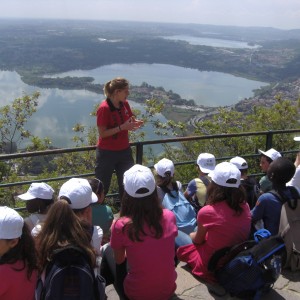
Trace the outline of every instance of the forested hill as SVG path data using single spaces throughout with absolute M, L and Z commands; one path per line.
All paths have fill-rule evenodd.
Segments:
M 224 72 L 247 78 L 255 79 L 266 82 L 272 82 L 294 80 L 300 77 L 300 30 L 290 30 L 286 31 L 272 28 L 255 28 L 197 25 L 120 22 L 80 21 L 10 20 L 0 20 L 0 70 L 15 70 L 22 75 L 24 81 L 31 84 L 37 82 L 38 78 L 46 74 L 57 73 L 77 69 L 92 69 L 101 66 L 116 63 L 160 63 L 192 68 L 202 70 Z M 192 45 L 184 41 L 166 39 L 162 37 L 181 34 L 197 37 L 209 37 L 242 41 L 252 44 L 260 44 L 259 48 L 244 48 L 240 49 L 230 48 L 217 48 L 206 46 Z

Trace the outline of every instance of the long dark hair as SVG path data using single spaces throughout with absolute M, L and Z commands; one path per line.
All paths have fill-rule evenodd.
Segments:
M 17 271 L 21 271 L 27 268 L 27 277 L 29 281 L 34 270 L 37 270 L 37 264 L 35 247 L 34 242 L 29 229 L 26 223 L 24 223 L 21 236 L 16 246 L 12 248 L 7 252 L 0 258 L 0 265 L 5 264 L 13 264 L 20 260 L 23 262 L 23 266 L 19 269 L 13 269 Z
M 163 212 L 160 202 L 157 195 L 157 189 L 150 195 L 145 197 L 139 198 L 135 198 L 130 196 L 124 191 L 120 213 L 120 217 L 127 217 L 131 220 L 125 225 L 124 229 L 128 234 L 130 240 L 135 241 L 143 241 L 142 237 L 147 235 L 144 230 L 144 226 L 147 225 L 149 228 L 153 237 L 157 239 L 161 238 L 163 233 L 163 229 L 161 223 L 162 216 Z
M 171 192 L 171 191 L 168 187 L 168 186 L 171 182 L 173 189 L 173 190 L 177 191 L 179 190 L 178 187 L 177 183 L 174 178 L 175 177 L 171 176 L 171 172 L 167 171 L 169 172 L 165 172 L 165 176 L 163 177 L 157 174 L 157 173 L 155 174 L 156 182 L 158 178 L 161 182 L 158 185 L 164 193 L 171 195 L 169 196 L 175 198 L 177 198 Z
M 41 231 L 37 237 L 38 266 L 41 272 L 44 269 L 49 260 L 51 260 L 53 253 L 53 251 L 66 245 L 71 245 L 79 247 L 86 252 L 90 265 L 95 266 L 95 252 L 90 242 L 91 235 L 86 228 L 86 224 L 81 221 L 72 210 L 67 201 L 63 200 L 59 200 L 51 206 L 44 224 Z
M 246 202 L 246 194 L 244 189 L 241 185 L 239 188 L 221 186 L 212 181 L 211 181 L 207 188 L 207 204 L 211 205 L 219 202 L 226 201 L 226 202 L 230 208 L 234 210 L 237 214 L 241 214 L 243 210 L 242 206 L 240 205 Z

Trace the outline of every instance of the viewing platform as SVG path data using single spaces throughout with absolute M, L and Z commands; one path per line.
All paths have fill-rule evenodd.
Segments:
M 219 300 L 232 300 L 240 298 L 232 297 L 226 293 L 222 287 L 218 285 L 212 285 L 204 283 L 192 275 L 190 270 L 186 264 L 181 262 L 176 268 L 177 276 L 177 288 L 174 296 L 169 300 L 193 300 L 197 299 L 208 300 L 212 299 Z M 263 296 L 260 300 L 282 300 L 286 299 L 291 300 L 300 300 L 300 271 L 292 273 L 292 272 L 284 270 L 274 285 L 270 292 Z M 106 293 L 108 297 L 108 300 L 118 300 L 119 298 L 112 284 L 106 288 Z

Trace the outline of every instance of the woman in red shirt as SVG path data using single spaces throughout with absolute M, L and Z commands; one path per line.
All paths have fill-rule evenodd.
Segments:
M 121 200 L 123 193 L 123 173 L 127 170 L 134 164 L 132 153 L 129 143 L 128 131 L 133 130 L 133 131 L 141 127 L 143 123 L 143 121 L 135 119 L 127 100 L 129 93 L 129 82 L 123 78 L 116 78 L 107 82 L 104 86 L 104 93 L 106 98 L 100 105 L 97 111 L 97 124 L 99 135 L 96 152 L 96 162 L 95 173 L 96 177 L 103 182 L 105 195 L 108 192 L 113 172 L 115 171 L 117 177 L 119 189 L 119 197 Z

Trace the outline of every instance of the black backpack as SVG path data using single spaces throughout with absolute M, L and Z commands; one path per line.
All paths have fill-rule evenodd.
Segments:
M 218 250 L 209 261 L 208 270 L 214 273 L 220 285 L 232 296 L 233 296 L 245 299 L 249 298 L 260 299 L 261 295 L 268 292 L 281 273 L 282 256 L 285 250 L 285 245 L 282 238 L 278 236 L 272 236 L 259 241 L 251 240 L 247 241 L 233 247 L 229 247 Z
M 89 263 L 85 253 L 81 248 L 70 245 L 56 250 L 51 261 L 48 264 L 44 273 L 38 280 L 35 295 L 35 300 L 101 300 L 106 299 L 105 290 L 105 280 L 99 275 L 95 276 L 94 270 Z

